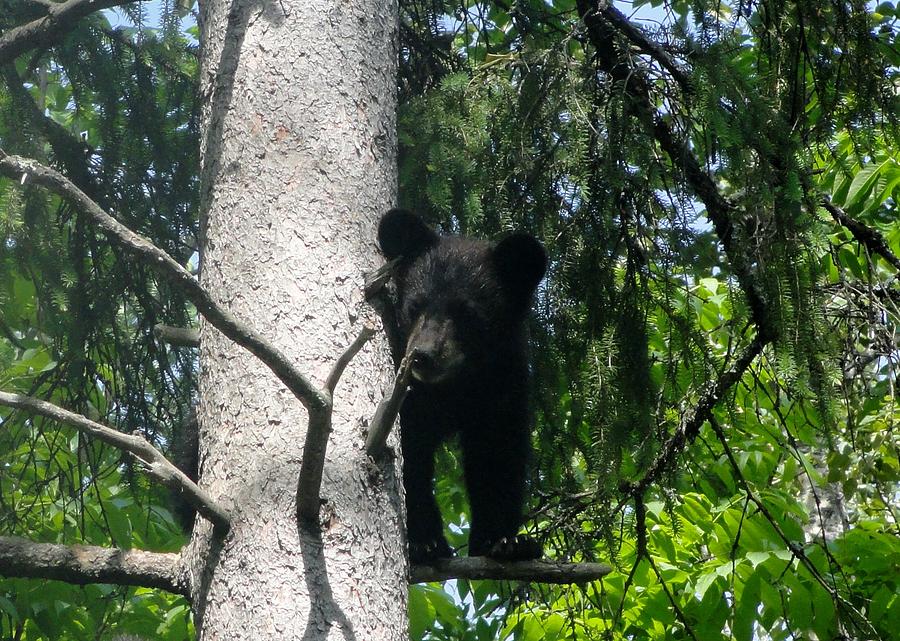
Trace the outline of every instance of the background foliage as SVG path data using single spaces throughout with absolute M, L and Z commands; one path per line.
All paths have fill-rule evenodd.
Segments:
M 450 232 L 492 237 L 511 229 L 529 229 L 543 240 L 553 260 L 533 321 L 537 420 L 531 529 L 555 559 L 610 561 L 616 572 L 596 584 L 561 587 L 459 581 L 411 588 L 411 636 L 416 639 L 892 639 L 900 616 L 900 448 L 895 401 L 898 283 L 900 162 L 897 133 L 898 8 L 894 3 L 653 1 L 616 5 L 634 14 L 635 34 L 607 22 L 603 40 L 579 18 L 588 2 L 537 0 L 452 3 L 441 0 L 403 0 L 400 80 L 401 202 Z M 187 265 L 195 264 L 197 181 L 197 48 L 183 10 L 165 3 L 152 20 L 141 12 L 159 5 L 131 5 L 127 18 L 97 15 L 82 21 L 56 45 L 37 49 L 4 66 L 0 100 L 0 148 L 56 165 L 97 201 Z M 175 291 L 124 260 L 67 206 L 39 191 L 0 180 L 0 332 L 0 388 L 35 394 L 174 448 L 188 418 L 196 364 L 190 350 L 161 346 L 151 335 L 155 323 L 190 326 L 196 314 Z M 171 551 L 185 541 L 167 498 L 115 452 L 40 420 L 6 413 L 0 436 L 0 534 Z M 0 638 L 103 639 L 122 630 L 174 641 L 192 633 L 183 601 L 151 590 L 0 580 Z M 465 544 L 466 507 L 453 448 L 442 455 L 439 500 L 451 527 L 451 543 Z M 766 346 L 693 433 L 675 439 L 711 385 L 762 339 Z M 731 215 L 722 228 L 687 159 L 694 158 Z M 2 0 L 0 31 L 32 18 L 35 2 Z M 678 158 L 665 149 L 658 132 L 668 131 L 685 143 Z M 881 235 L 884 250 L 862 240 L 861 229 Z M 826 201 L 850 218 L 839 223 Z

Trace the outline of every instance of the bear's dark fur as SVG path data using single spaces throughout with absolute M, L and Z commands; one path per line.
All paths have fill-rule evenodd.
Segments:
M 412 353 L 411 388 L 401 409 L 401 439 L 411 561 L 416 562 L 453 555 L 443 533 L 442 522 L 433 492 L 435 450 L 448 437 L 458 432 L 464 463 L 464 475 L 472 512 L 468 554 L 508 559 L 537 558 L 541 547 L 526 537 L 516 537 L 521 524 L 530 449 L 529 374 L 526 322 L 535 289 L 546 271 L 547 257 L 539 242 L 527 234 L 513 234 L 496 243 L 464 237 L 438 235 L 416 215 L 396 208 L 383 216 L 377 233 L 380 246 L 387 259 L 401 258 L 395 270 L 397 328 L 406 353 Z

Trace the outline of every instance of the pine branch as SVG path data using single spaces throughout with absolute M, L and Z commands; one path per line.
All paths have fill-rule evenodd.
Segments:
M 31 578 L 56 580 L 81 585 L 100 583 L 135 586 L 161 589 L 190 598 L 190 590 L 187 580 L 187 574 L 183 572 L 181 555 L 173 553 L 159 553 L 82 545 L 64 545 L 32 542 L 21 538 L 0 536 L 0 575 L 9 578 Z
M 601 6 L 597 9 L 605 18 L 633 43 L 667 70 L 685 93 L 690 94 L 692 90 L 689 76 L 681 69 L 676 61 L 663 49 L 657 44 L 648 39 L 641 30 L 629 21 L 625 15 L 609 2 L 605 6 Z
M 71 30 L 78 21 L 94 12 L 120 5 L 129 4 L 136 0 L 67 0 L 66 2 L 41 4 L 47 9 L 47 14 L 30 22 L 11 29 L 0 36 L 0 64 L 11 62 L 21 54 L 38 45 L 47 46 L 60 40 Z
M 317 389 L 288 359 L 283 353 L 261 335 L 220 306 L 189 272 L 165 252 L 117 221 L 63 175 L 30 159 L 5 154 L 0 149 L 0 173 L 22 182 L 31 181 L 69 200 L 79 209 L 89 216 L 113 243 L 156 271 L 179 289 L 195 306 L 200 314 L 227 337 L 259 358 L 287 386 L 309 411 L 320 413 L 330 407 L 330 398 L 322 391 Z
M 736 206 L 720 192 L 712 178 L 701 166 L 687 141 L 678 136 L 664 116 L 655 109 L 649 81 L 639 70 L 633 68 L 627 52 L 623 52 L 617 44 L 617 30 L 622 29 L 627 20 L 610 8 L 608 0 L 577 0 L 578 11 L 587 29 L 591 43 L 596 51 L 597 66 L 624 87 L 631 111 L 653 136 L 669 157 L 673 165 L 682 171 L 687 183 L 706 208 L 706 214 L 713 226 L 747 300 L 757 331 L 767 337 L 776 334 L 776 328 L 769 317 L 768 308 L 752 273 L 749 261 L 734 238 L 732 221 L 738 219 Z
M 425 565 L 415 565 L 410 568 L 409 583 L 418 583 L 442 581 L 453 579 L 477 579 L 510 580 L 558 584 L 583 583 L 600 579 L 612 571 L 611 567 L 605 564 L 593 563 L 567 563 L 542 560 L 507 562 L 500 562 L 487 557 L 457 557 L 459 558 L 444 559 Z
M 225 532 L 230 528 L 230 522 L 227 512 L 221 507 L 207 494 L 145 439 L 141 435 L 123 433 L 95 422 L 82 415 L 71 412 L 51 403 L 32 397 L 0 391 L 0 404 L 34 413 L 71 426 L 77 430 L 123 451 L 144 465 L 148 475 L 179 494 L 219 529 Z
M 78 187 L 96 198 L 101 191 L 89 170 L 88 159 L 93 151 L 91 147 L 43 112 L 25 86 L 13 63 L 2 65 L 1 73 L 16 107 L 33 126 L 45 136 L 53 152 L 54 159 L 65 169 L 67 174 Z

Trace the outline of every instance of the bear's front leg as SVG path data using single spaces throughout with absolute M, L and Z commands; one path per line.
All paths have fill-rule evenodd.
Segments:
M 469 556 L 486 556 L 503 560 L 521 560 L 539 558 L 542 554 L 541 545 L 529 537 L 517 534 L 522 521 L 530 449 L 529 434 L 525 417 L 508 415 L 497 417 L 463 433 L 462 440 L 466 482 L 472 513 L 472 520 L 469 538 Z
M 440 443 L 439 435 L 434 432 L 433 425 L 428 425 L 416 411 L 417 402 L 413 392 L 406 400 L 401 416 L 401 446 L 403 458 L 403 477 L 407 517 L 407 530 L 410 563 L 417 564 L 440 558 L 453 557 L 453 551 L 444 537 L 441 515 L 434 495 L 434 484 L 435 452 Z

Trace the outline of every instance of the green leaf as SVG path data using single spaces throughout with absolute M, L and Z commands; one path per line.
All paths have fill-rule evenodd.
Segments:
M 435 611 L 425 594 L 425 586 L 419 585 L 410 586 L 408 606 L 409 622 L 409 630 L 410 638 L 414 640 L 419 640 L 424 638 L 425 633 L 431 626 L 435 616 Z

